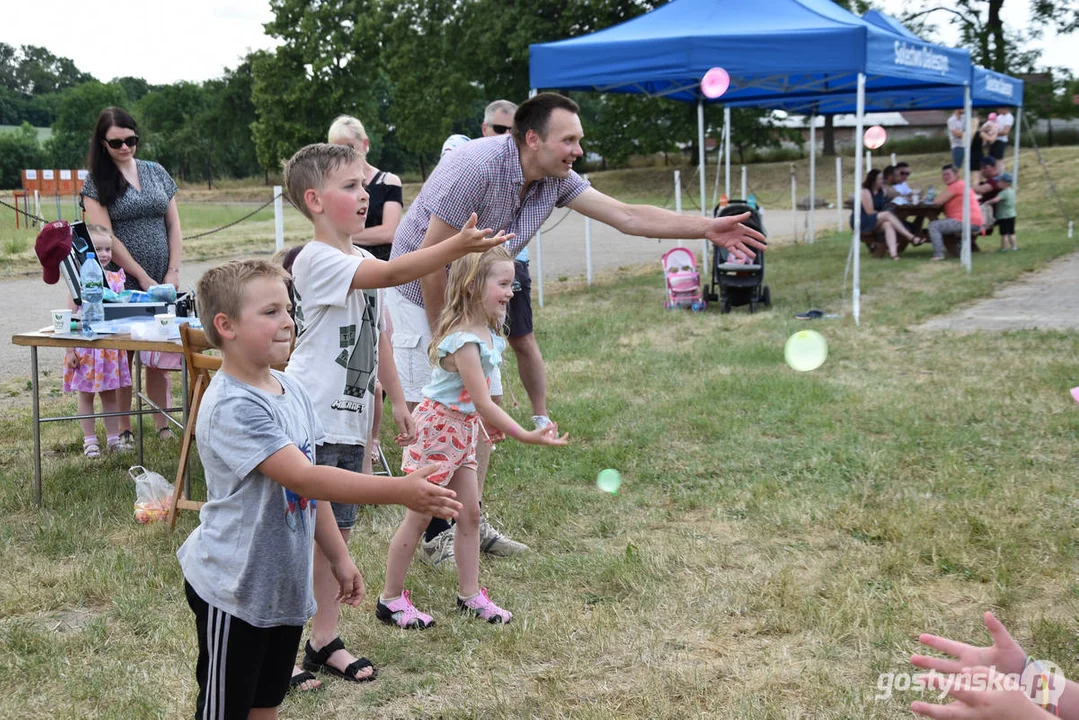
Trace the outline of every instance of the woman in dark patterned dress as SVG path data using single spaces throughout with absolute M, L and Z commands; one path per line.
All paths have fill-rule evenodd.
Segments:
M 343 115 L 333 121 L 328 134 L 328 143 L 350 145 L 363 159 L 365 188 L 369 196 L 369 205 L 364 232 L 354 239 L 354 244 L 366 250 L 380 260 L 388 261 L 395 232 L 402 216 L 403 205 L 402 182 L 398 176 L 378 169 L 367 162 L 370 142 L 362 123 L 354 117 Z
M 156 284 L 172 284 L 178 288 L 182 248 L 182 238 L 175 196 L 178 187 L 164 168 L 157 163 L 134 159 L 139 140 L 137 124 L 127 112 L 117 107 L 110 107 L 100 112 L 90 144 L 88 158 L 89 174 L 81 194 L 88 222 L 102 225 L 110 229 L 119 241 L 113 245 L 113 259 L 127 274 L 127 288 L 145 290 Z M 160 407 L 169 407 L 170 387 L 168 372 L 146 366 L 146 387 L 149 398 Z M 120 418 L 121 437 L 128 444 L 131 440 L 130 416 Z M 160 436 L 167 437 L 171 432 L 163 415 L 157 414 L 154 420 Z M 125 395 L 121 393 L 121 408 L 131 408 L 131 392 L 129 387 Z

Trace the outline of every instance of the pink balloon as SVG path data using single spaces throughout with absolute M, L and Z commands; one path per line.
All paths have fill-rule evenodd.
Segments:
M 1079 402 L 1079 387 L 1075 387 L 1077 388 L 1074 388 L 1070 391 L 1073 398 L 1078 404 Z
M 997 113 L 989 113 L 988 118 L 988 120 L 992 121 L 997 119 Z
M 881 147 L 885 143 L 887 136 L 885 129 L 878 124 L 867 129 L 864 134 L 864 143 L 867 148 L 872 149 L 876 149 Z
M 718 67 L 714 67 L 706 72 L 701 82 L 701 90 L 703 95 L 711 100 L 720 97 L 728 90 L 730 83 L 730 77 L 726 70 Z

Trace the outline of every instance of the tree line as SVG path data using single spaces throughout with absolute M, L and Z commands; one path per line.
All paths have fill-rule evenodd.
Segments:
M 441 143 L 451 132 L 477 136 L 485 103 L 501 97 L 519 102 L 528 97 L 528 45 L 590 33 L 635 17 L 666 0 L 300 0 L 270 0 L 274 16 L 264 29 L 281 43 L 275 50 L 251 52 L 237 67 L 210 81 L 151 85 L 139 77 L 120 77 L 104 83 L 42 47 L 0 45 L 0 125 L 51 126 L 52 137 L 40 144 L 32 128 L 0 135 L 0 188 L 18 185 L 18 170 L 27 167 L 83 167 L 95 117 L 104 106 L 119 105 L 130 111 L 141 125 L 140 157 L 160 161 L 175 177 L 190 182 L 273 174 L 298 146 L 321 140 L 334 117 L 345 112 L 363 120 L 372 142 L 371 162 L 396 172 L 427 172 L 436 160 Z M 692 105 L 636 96 L 575 93 L 587 133 L 585 148 L 615 166 L 634 155 L 696 150 L 696 109 Z M 772 125 L 768 111 L 740 108 L 732 118 L 735 151 L 776 146 L 792 132 Z M 706 107 L 708 135 L 717 136 L 722 122 L 722 108 Z M 995 14 L 1004 0 L 961 0 L 965 10 L 975 15 L 979 3 L 990 2 Z M 1020 51 L 1015 37 L 1008 37 L 1014 56 L 1029 66 L 1037 57 Z M 867 0 L 834 0 L 857 13 L 868 8 Z M 1047 99 L 1058 103 L 1069 85 L 1065 83 Z M 1073 0 L 1031 0 L 1039 6 Z M 989 25 L 981 31 L 992 40 L 997 29 Z M 980 49 L 981 38 L 972 37 L 971 45 Z

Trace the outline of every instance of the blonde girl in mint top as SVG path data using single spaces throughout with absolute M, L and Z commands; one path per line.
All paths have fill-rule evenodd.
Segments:
M 440 466 L 427 480 L 454 490 L 463 507 L 458 517 L 454 545 L 458 577 L 457 608 L 489 623 L 509 623 L 512 613 L 496 605 L 479 585 L 479 493 L 475 450 L 480 437 L 508 435 L 522 442 L 545 445 L 567 445 L 568 437 L 558 435 L 556 424 L 527 432 L 491 400 L 488 388 L 492 371 L 501 363 L 506 341 L 500 334 L 508 304 L 513 295 L 514 266 L 512 256 L 501 246 L 481 254 L 472 254 L 454 262 L 448 275 L 446 303 L 433 333 L 429 353 L 434 368 L 430 382 L 423 388 L 423 401 L 413 411 L 418 439 L 404 451 L 402 469 L 406 471 L 431 464 Z M 378 619 L 402 628 L 424 629 L 434 624 L 433 617 L 416 609 L 404 587 L 407 570 L 431 516 L 408 510 L 389 547 L 385 586 L 375 608 Z

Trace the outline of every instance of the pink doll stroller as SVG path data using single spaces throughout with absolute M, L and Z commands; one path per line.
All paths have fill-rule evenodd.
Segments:
M 703 311 L 707 306 L 701 290 L 699 274 L 696 270 L 695 255 L 686 248 L 677 247 L 670 250 L 661 257 L 665 278 L 667 294 L 664 304 L 665 309 L 689 308 L 696 312 Z

